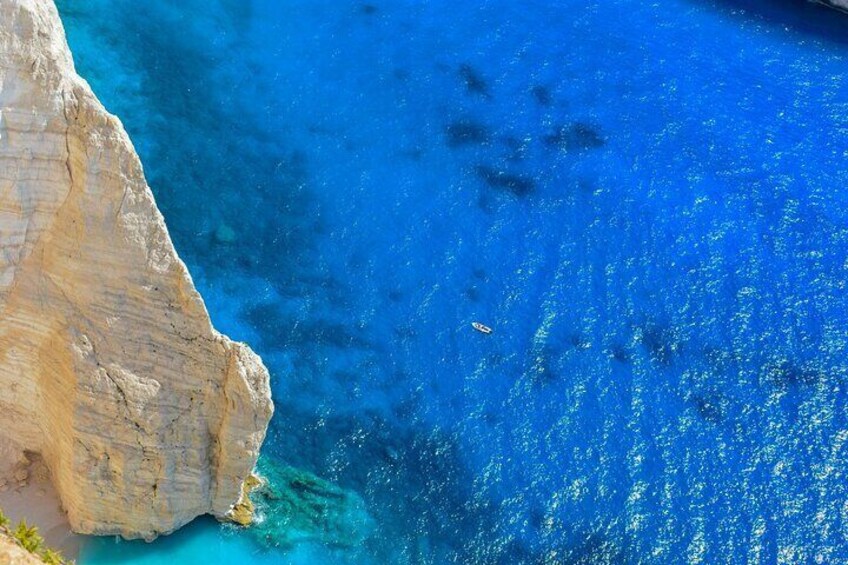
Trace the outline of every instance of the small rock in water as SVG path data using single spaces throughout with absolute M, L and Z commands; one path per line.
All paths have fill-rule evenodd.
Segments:
M 221 223 L 216 230 L 214 235 L 215 241 L 221 244 L 231 244 L 235 242 L 237 238 L 237 234 L 231 227 L 224 223 Z
M 29 476 L 27 469 L 22 468 L 15 471 L 14 476 L 15 480 L 19 481 L 20 482 L 25 482 Z

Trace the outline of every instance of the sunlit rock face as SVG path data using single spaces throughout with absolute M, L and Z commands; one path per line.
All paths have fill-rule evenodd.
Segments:
M 119 120 L 107 113 L 75 70 L 57 11 L 51 0 L 0 0 L 0 431 L 23 449 L 39 452 L 50 469 L 72 527 L 79 532 L 150 538 L 176 529 L 202 513 L 225 518 L 240 497 L 242 484 L 253 468 L 273 410 L 267 370 L 251 349 L 216 332 L 184 265 L 177 256 L 144 177 L 141 164 Z

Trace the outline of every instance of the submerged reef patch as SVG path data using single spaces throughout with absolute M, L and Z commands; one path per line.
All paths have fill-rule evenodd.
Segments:
M 285 426 L 309 432 L 310 442 L 300 443 L 291 435 L 281 432 L 279 450 L 291 450 L 292 464 L 312 469 L 326 469 L 328 479 L 360 493 L 366 501 L 368 510 L 375 520 L 375 533 L 366 542 L 370 555 L 374 555 L 377 563 L 496 563 L 502 549 L 501 541 L 505 535 L 499 520 L 498 499 L 476 489 L 474 474 L 467 464 L 460 440 L 454 432 L 414 424 L 424 397 L 422 393 L 412 392 L 393 404 L 393 415 L 382 415 L 374 411 L 345 415 L 316 416 L 300 413 L 294 404 L 280 409 L 290 416 Z M 393 382 L 403 382 L 411 377 L 400 372 L 393 375 Z M 491 559 L 480 561 L 481 554 Z M 499 412 L 493 419 L 503 416 Z
M 264 481 L 252 494 L 261 519 L 249 530 L 263 547 L 270 548 L 289 549 L 301 543 L 316 543 L 326 547 L 344 549 L 360 547 L 374 530 L 375 524 L 368 512 L 364 501 L 358 494 L 341 488 L 308 472 L 277 463 L 270 458 L 264 457 L 259 460 L 258 469 Z

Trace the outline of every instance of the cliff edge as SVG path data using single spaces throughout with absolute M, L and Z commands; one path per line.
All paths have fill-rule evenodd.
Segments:
M 251 349 L 216 332 L 186 269 L 177 256 L 143 174 L 141 164 L 119 120 L 105 111 L 84 80 L 77 76 L 59 17 L 52 0 L 0 0 L 0 433 L 23 449 L 42 455 L 72 526 L 77 532 L 150 538 L 175 530 L 202 513 L 225 518 L 241 496 L 243 482 L 253 469 L 272 411 L 268 372 Z

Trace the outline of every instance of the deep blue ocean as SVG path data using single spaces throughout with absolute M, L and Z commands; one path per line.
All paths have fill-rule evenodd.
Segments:
M 354 549 L 307 543 L 267 550 L 244 531 L 206 519 L 152 544 L 92 538 L 83 548 L 80 564 L 271 563 L 406 563 L 413 564 L 848 563 L 848 16 L 799 0 L 556 0 L 304 1 L 276 0 L 59 0 L 77 67 L 109 110 L 121 117 L 142 158 L 147 176 L 176 244 L 220 330 L 255 347 L 271 370 L 276 409 L 263 457 L 307 470 L 361 495 L 376 526 L 367 542 Z M 472 320 L 494 328 L 491 336 L 473 331 Z

